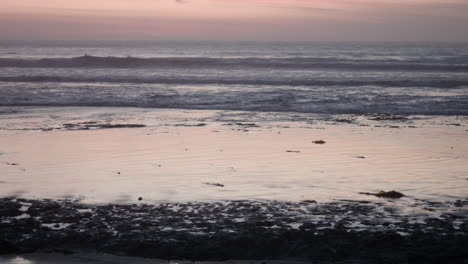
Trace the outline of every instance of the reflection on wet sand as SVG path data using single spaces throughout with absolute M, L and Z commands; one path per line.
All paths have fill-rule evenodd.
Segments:
M 374 116 L 358 121 L 359 117 L 305 119 L 295 115 L 287 120 L 283 113 L 280 117 L 248 115 L 246 119 L 233 120 L 229 112 L 191 111 L 181 112 L 140 110 L 106 114 L 107 110 L 85 109 L 72 115 L 65 111 L 58 116 L 55 110 L 53 121 L 48 120 L 40 107 L 23 116 L 15 114 L 3 119 L 15 123 L 1 131 L 0 143 L 2 153 L 0 166 L 3 172 L 0 180 L 9 184 L 3 184 L 0 195 L 33 198 L 58 198 L 77 199 L 83 202 L 133 202 L 142 196 L 145 202 L 207 200 L 267 199 L 300 201 L 306 199 L 325 201 L 336 199 L 361 199 L 359 192 L 399 191 L 407 195 L 405 199 L 455 199 L 465 197 L 466 172 L 468 160 L 468 145 L 464 120 L 406 118 L 379 116 L 376 122 Z M 75 130 L 76 126 L 61 127 L 57 124 L 89 124 L 93 118 L 93 128 Z M 60 128 L 57 130 L 23 130 L 36 124 Z M 120 128 L 101 129 L 95 124 L 121 124 Z M 125 124 L 141 124 L 137 127 L 127 128 Z M 351 122 L 335 122 L 346 118 Z M 445 125 L 458 122 L 460 126 Z M 381 121 L 385 117 L 391 121 Z

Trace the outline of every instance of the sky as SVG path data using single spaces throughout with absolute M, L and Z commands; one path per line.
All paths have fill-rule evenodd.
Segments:
M 0 40 L 131 40 L 254 41 L 427 41 L 468 42 L 468 0 L 78 0 L 0 0 Z

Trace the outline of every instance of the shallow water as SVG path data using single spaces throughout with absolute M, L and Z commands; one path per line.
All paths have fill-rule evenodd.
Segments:
M 408 195 L 399 203 L 412 203 L 415 199 L 452 200 L 466 198 L 468 153 L 467 120 L 463 118 L 438 117 L 413 117 L 405 121 L 374 121 L 365 116 L 345 116 L 351 123 L 336 122 L 329 116 L 240 112 L 154 110 L 146 109 L 73 108 L 2 108 L 0 146 L 1 196 L 13 195 L 30 198 L 70 198 L 92 203 L 112 202 L 131 203 L 142 197 L 144 202 L 233 200 L 248 199 L 287 200 L 296 201 L 308 199 L 327 201 L 335 199 L 379 199 L 357 193 L 396 190 Z M 77 123 L 86 121 L 119 124 L 146 124 L 145 128 L 128 128 L 75 130 L 63 129 L 63 123 Z M 313 144 L 313 140 L 325 140 L 327 144 Z M 225 186 L 210 185 L 206 183 L 217 183 Z

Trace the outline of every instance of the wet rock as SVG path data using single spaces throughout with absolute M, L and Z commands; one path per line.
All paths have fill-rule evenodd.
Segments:
M 99 129 L 103 129 L 122 128 L 139 128 L 146 127 L 146 125 L 142 124 L 116 124 L 104 123 L 100 123 L 93 121 L 89 121 L 91 122 L 70 123 L 64 123 L 63 126 L 64 129 L 73 130 L 78 130 Z
M 256 127 L 260 127 L 260 126 L 254 123 L 243 123 L 237 122 L 239 123 L 235 123 L 235 125 L 245 127 L 249 127 L 251 128 Z
M 353 123 L 353 120 L 347 119 L 335 119 L 332 121 L 342 123 L 346 123 L 350 124 L 348 123 Z
M 30 210 L 36 213 L 35 217 L 16 219 L 3 215 L 0 220 L 0 253 L 16 251 L 41 252 L 49 250 L 68 250 L 75 251 L 87 249 L 105 253 L 114 253 L 135 256 L 168 259 L 209 260 L 245 259 L 271 259 L 330 260 L 345 263 L 361 263 L 364 259 L 372 263 L 405 263 L 409 257 L 434 256 L 440 260 L 457 261 L 466 256 L 468 226 L 465 215 L 444 213 L 436 217 L 426 217 L 427 221 L 418 224 L 410 222 L 406 216 L 400 216 L 395 208 L 387 212 L 388 202 L 375 203 L 346 200 L 322 203 L 311 200 L 296 202 L 270 201 L 228 201 L 208 203 L 193 202 L 189 203 L 140 204 L 124 205 L 110 204 L 91 207 L 64 201 L 20 201 L 7 198 L 0 200 L 0 204 L 7 204 L 16 209 L 23 203 L 32 203 Z M 463 211 L 468 201 L 461 200 L 457 203 L 432 203 L 419 201 L 422 206 L 459 208 Z M 44 223 L 57 223 L 61 229 L 43 227 Z M 457 231 L 452 227 L 455 222 L 461 222 Z M 380 221 L 381 217 L 388 219 L 392 215 L 392 220 Z M 349 259 L 360 260 L 354 262 Z
M 400 198 L 404 196 L 402 193 L 395 191 L 391 191 L 387 192 L 383 191 L 378 192 L 380 193 L 375 193 L 361 192 L 358 194 L 371 195 L 372 195 L 383 198 L 393 198 L 395 199 Z
M 401 193 L 396 191 L 390 191 L 388 192 L 382 191 L 376 194 L 377 197 L 390 198 L 400 198 L 404 196 L 405 195 Z
M 86 125 L 86 128 L 98 128 L 102 129 L 117 128 L 141 128 L 146 127 L 146 125 L 140 124 L 101 124 L 97 125 Z
M 327 142 L 323 140 L 314 140 L 316 141 L 312 141 L 312 143 L 317 144 L 324 144 Z
M 404 116 L 397 115 L 385 114 L 372 114 L 369 119 L 372 120 L 380 121 L 385 120 L 395 121 L 400 120 L 408 120 L 408 118 Z
M 224 187 L 224 184 L 216 183 L 204 183 L 204 184 L 218 187 Z
M 21 206 L 21 205 L 15 202 L 9 201 L 5 201 L 0 203 L 0 217 L 12 217 L 17 216 L 22 214 L 21 210 L 20 212 L 19 210 Z
M 205 123 L 198 123 L 196 124 L 176 124 L 173 126 L 184 127 L 202 127 L 208 125 Z
M 20 250 L 19 249 L 17 246 L 7 241 L 0 239 L 0 254 L 10 254 L 15 253 Z

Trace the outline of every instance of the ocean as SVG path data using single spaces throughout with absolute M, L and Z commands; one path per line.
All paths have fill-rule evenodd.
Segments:
M 257 111 L 341 114 L 356 114 L 381 113 L 407 115 L 468 115 L 468 45 L 443 43 L 432 44 L 412 43 L 244 43 L 118 42 L 0 42 L 0 106 L 94 106 Z

